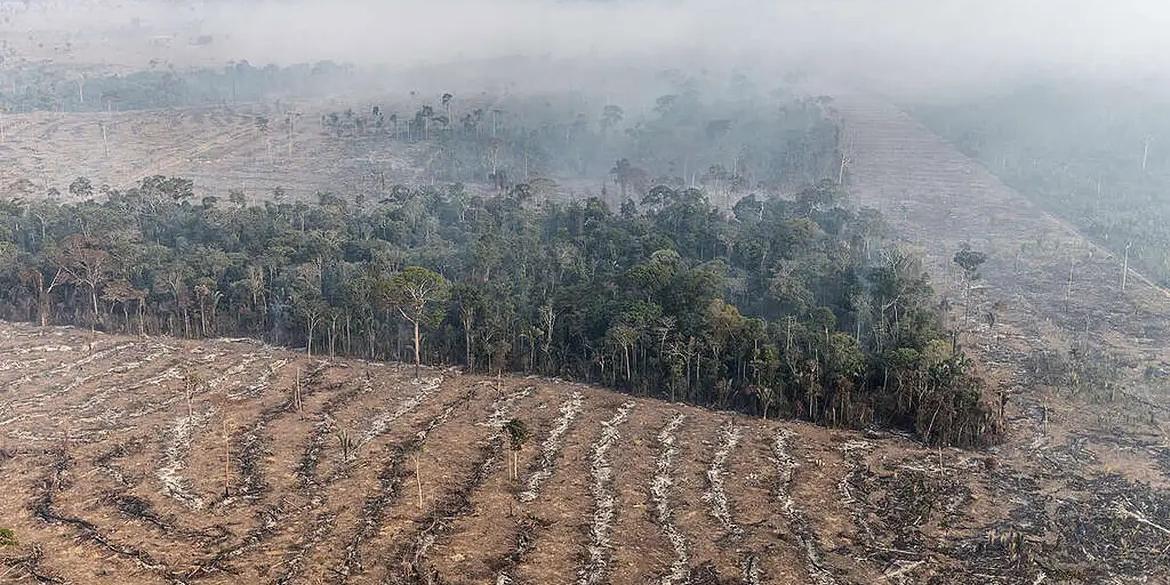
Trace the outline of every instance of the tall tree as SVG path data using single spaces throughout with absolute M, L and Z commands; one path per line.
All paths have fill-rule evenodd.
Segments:
M 389 278 L 384 287 L 384 297 L 386 304 L 396 309 L 403 318 L 409 322 L 413 329 L 413 343 L 415 367 L 415 377 L 418 377 L 421 364 L 421 326 L 434 320 L 440 316 L 434 309 L 436 304 L 446 299 L 449 293 L 449 283 L 440 275 L 428 269 L 416 266 L 410 266 Z
M 112 272 L 112 257 L 101 245 L 97 238 L 79 234 L 66 238 L 55 260 L 58 266 L 62 270 L 76 283 L 88 288 L 91 301 L 92 319 L 91 325 L 96 325 L 99 318 L 99 311 L 97 290 Z

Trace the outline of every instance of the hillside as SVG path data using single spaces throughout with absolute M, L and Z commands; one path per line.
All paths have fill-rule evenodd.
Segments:
M 44 112 L 1 114 L 0 156 L 7 162 L 0 170 L 0 193 L 9 197 L 41 198 L 51 187 L 64 192 L 76 177 L 87 177 L 96 188 L 104 184 L 117 189 L 131 186 L 150 175 L 179 175 L 195 180 L 198 196 L 211 195 L 225 199 L 230 190 L 241 190 L 250 201 L 270 199 L 274 188 L 283 188 L 291 198 L 305 199 L 324 189 L 360 193 L 382 189 L 384 180 L 409 182 L 418 178 L 405 147 L 394 148 L 333 138 L 324 132 L 319 121 L 320 111 L 310 109 L 299 110 L 290 127 L 289 116 L 272 106 L 223 106 L 102 113 Z
M 247 341 L 190 341 L 161 337 L 93 336 L 85 330 L 5 324 L 0 329 L 0 479 L 15 497 L 0 500 L 0 518 L 18 543 L 0 549 L 3 579 L 32 583 L 411 583 L 643 583 L 651 579 L 667 583 L 972 583 L 1099 582 L 1115 578 L 1164 578 L 1170 520 L 1170 462 L 1158 376 L 1140 368 L 1161 354 L 1164 335 L 1134 333 L 1137 327 L 1159 327 L 1166 309 L 1160 292 L 1134 275 L 1124 295 L 1110 293 L 1112 259 L 1031 206 L 909 119 L 875 102 L 841 100 L 836 106 L 847 126 L 852 187 L 865 204 L 883 207 L 900 236 L 921 247 L 955 313 L 965 304 L 949 258 L 963 240 L 989 253 L 971 310 L 998 316 L 969 324 L 960 339 L 1006 399 L 1007 442 L 984 451 L 933 449 L 891 433 L 838 431 L 801 423 L 769 421 L 635 397 L 550 379 L 464 375 L 454 370 L 426 370 L 416 382 L 409 367 L 353 360 L 324 360 Z M 1074 360 L 1074 355 L 1112 356 L 1123 375 L 1107 376 Z M 516 455 L 514 480 L 507 421 L 521 420 L 532 434 Z M 1060 256 L 1081 249 L 1071 295 Z M 1037 368 L 1046 355 L 1053 372 Z
M 925 449 L 900 437 L 832 431 L 804 424 L 766 421 L 637 398 L 548 379 L 511 377 L 500 380 L 429 369 L 415 382 L 408 367 L 348 360 L 325 361 L 245 341 L 196 342 L 96 335 L 70 328 L 39 328 L 7 324 L 0 335 L 0 381 L 5 389 L 0 414 L 0 481 L 13 496 L 0 501 L 0 514 L 20 544 L 2 551 L 6 580 L 59 583 L 396 582 L 640 583 L 659 576 L 666 582 L 705 582 L 713 570 L 729 582 L 871 583 L 886 573 L 893 582 L 1016 582 L 1038 575 L 1036 561 L 1085 565 L 1079 546 L 1130 548 L 1117 572 L 1150 571 L 1164 538 L 1152 525 L 1167 520 L 1165 493 L 1105 474 L 1093 478 L 1094 492 L 1035 506 L 1060 471 L 1035 472 L 1034 463 L 972 452 Z M 513 417 L 525 422 L 533 435 L 518 454 L 518 479 L 510 480 L 508 443 L 502 425 Z M 1053 464 L 1110 467 L 1065 450 L 1051 451 Z M 1035 517 L 1051 507 L 1062 513 L 1043 524 Z M 1108 541 L 1091 540 L 1085 529 L 1102 530 Z M 298 377 L 303 413 L 294 408 Z
M 1025 550 L 1040 551 L 1053 541 L 1053 528 L 1072 524 L 1076 530 L 1056 537 L 1057 546 L 1078 545 L 1093 568 L 1071 568 L 1032 557 L 1045 574 L 1076 582 L 1104 580 L 1113 574 L 1158 575 L 1150 566 L 1134 565 L 1124 534 L 1114 526 L 1091 528 L 1092 523 L 1141 516 L 1155 542 L 1168 543 L 1166 515 L 1170 507 L 1170 443 L 1166 419 L 1170 401 L 1166 376 L 1170 355 L 1170 294 L 1136 271 L 1130 269 L 1122 289 L 1122 261 L 1062 221 L 1047 214 L 910 117 L 880 100 L 865 96 L 843 96 L 833 105 L 845 129 L 852 192 L 862 204 L 877 207 L 889 218 L 897 236 L 922 253 L 940 293 L 949 298 L 956 323 L 968 302 L 972 316 L 960 338 L 1002 395 L 1010 434 L 1006 444 L 995 450 L 998 459 L 1017 467 L 1016 485 L 1047 486 L 1025 496 L 1012 494 L 1014 526 L 1024 534 Z M 965 298 L 961 271 L 952 259 L 965 243 L 988 254 L 970 298 Z M 1087 497 L 1100 502 L 1093 512 L 1070 515 L 1070 502 Z M 1164 564 L 1166 549 L 1153 547 L 1142 562 Z M 1133 507 L 1145 505 L 1147 511 L 1136 515 Z
M 867 98 L 848 97 L 835 104 L 848 135 L 851 191 L 861 204 L 876 207 L 888 217 L 898 238 L 920 250 L 934 277 L 934 285 L 957 305 L 964 303 L 961 270 L 951 259 L 964 243 L 989 254 L 972 301 L 972 314 L 995 313 L 994 323 L 969 324 L 964 334 L 988 362 L 1019 372 L 1032 353 L 1073 348 L 1101 351 L 1123 360 L 1117 385 L 1157 410 L 1165 410 L 1168 401 L 1163 371 L 1170 361 L 1170 293 L 1130 267 L 1123 290 L 1123 261 L 1057 218 L 1050 216 L 904 113 L 883 102 Z
M 637 582 L 658 573 L 678 575 L 707 562 L 730 577 L 749 564 L 762 582 L 804 578 L 826 554 L 835 564 L 852 565 L 847 554 L 829 551 L 849 542 L 851 510 L 835 486 L 857 480 L 855 465 L 883 451 L 901 454 L 911 446 L 897 439 L 881 447 L 850 436 L 801 425 L 773 423 L 644 400 L 551 380 L 515 378 L 494 380 L 429 369 L 418 382 L 401 366 L 353 361 L 325 362 L 247 342 L 187 343 L 169 339 L 91 338 L 83 331 L 5 325 L 3 333 L 5 400 L 0 478 L 23 497 L 5 499 L 2 517 L 14 527 L 24 555 L 4 555 L 18 574 L 79 583 L 107 582 L 376 582 L 381 579 L 422 579 L 434 572 L 449 582 L 489 582 L 505 576 L 519 582 L 566 582 L 593 572 L 616 582 Z M 501 424 L 516 416 L 535 432 L 519 456 L 519 481 L 510 480 Z M 188 372 L 202 380 L 188 405 L 184 389 Z M 301 377 L 303 416 L 292 405 L 298 372 Z M 338 439 L 344 431 L 354 446 L 347 461 Z M 856 566 L 848 570 L 871 576 L 876 567 Z

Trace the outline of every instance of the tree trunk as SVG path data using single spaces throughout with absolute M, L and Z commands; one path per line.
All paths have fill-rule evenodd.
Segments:
M 465 326 L 465 363 L 469 371 L 473 369 L 472 360 L 472 348 L 471 341 L 472 337 L 470 329 Z
M 207 330 L 206 305 L 205 301 L 201 299 L 200 302 L 200 332 L 201 337 L 206 338 L 207 336 Z
M 414 375 L 416 379 L 419 377 L 419 372 L 421 364 L 421 359 L 420 346 L 421 342 L 420 329 L 420 325 L 418 320 L 412 321 L 414 330 L 414 347 L 415 369 Z
M 629 350 L 628 346 L 623 346 L 623 356 L 626 375 L 628 383 L 631 380 L 630 362 L 629 355 Z

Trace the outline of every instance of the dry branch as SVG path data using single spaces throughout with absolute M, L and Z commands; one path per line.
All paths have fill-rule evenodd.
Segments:
M 602 423 L 603 428 L 601 437 L 594 443 L 590 457 L 590 494 L 593 499 L 594 509 L 589 530 L 590 538 L 586 559 L 582 567 L 577 570 L 577 585 L 593 585 L 604 582 L 609 568 L 611 543 L 610 534 L 615 513 L 615 497 L 613 493 L 613 471 L 608 458 L 608 452 L 617 442 L 620 436 L 619 427 L 627 421 L 635 403 L 631 401 L 622 404 L 613 417 Z
M 673 522 L 673 516 L 670 506 L 670 492 L 674 483 L 673 474 L 673 461 L 677 452 L 675 434 L 686 418 L 684 414 L 676 414 L 658 434 L 659 453 L 656 463 L 656 473 L 652 481 L 650 490 L 654 508 L 653 518 L 661 531 L 671 544 L 675 554 L 675 558 L 666 574 L 661 578 L 660 583 L 666 585 L 683 582 L 689 574 L 689 553 L 686 539 Z
M 731 452 L 737 447 L 742 435 L 742 429 L 729 422 L 722 427 L 720 431 L 721 442 L 706 473 L 708 488 L 701 498 L 710 505 L 709 513 L 721 523 L 725 529 L 734 537 L 742 536 L 744 530 L 732 520 L 729 500 L 725 490 L 726 465 Z

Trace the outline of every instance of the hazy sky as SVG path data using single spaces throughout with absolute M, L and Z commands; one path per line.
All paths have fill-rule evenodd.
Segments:
M 366 64 L 409 65 L 519 54 L 560 58 L 642 59 L 669 65 L 703 63 L 709 65 L 775 65 L 778 70 L 797 62 L 847 78 L 880 80 L 892 88 L 905 85 L 966 85 L 988 83 L 1039 70 L 1054 75 L 1135 78 L 1162 75 L 1170 64 L 1170 3 L 1156 0 L 614 0 L 281 0 L 192 2 L 129 0 L 102 3 L 84 0 L 32 1 L 47 8 L 13 16 L 5 35 L 48 27 L 78 29 L 124 26 L 135 16 L 158 32 L 213 34 L 215 58 L 284 63 L 328 59 Z M 10 9 L 24 2 L 0 1 Z

